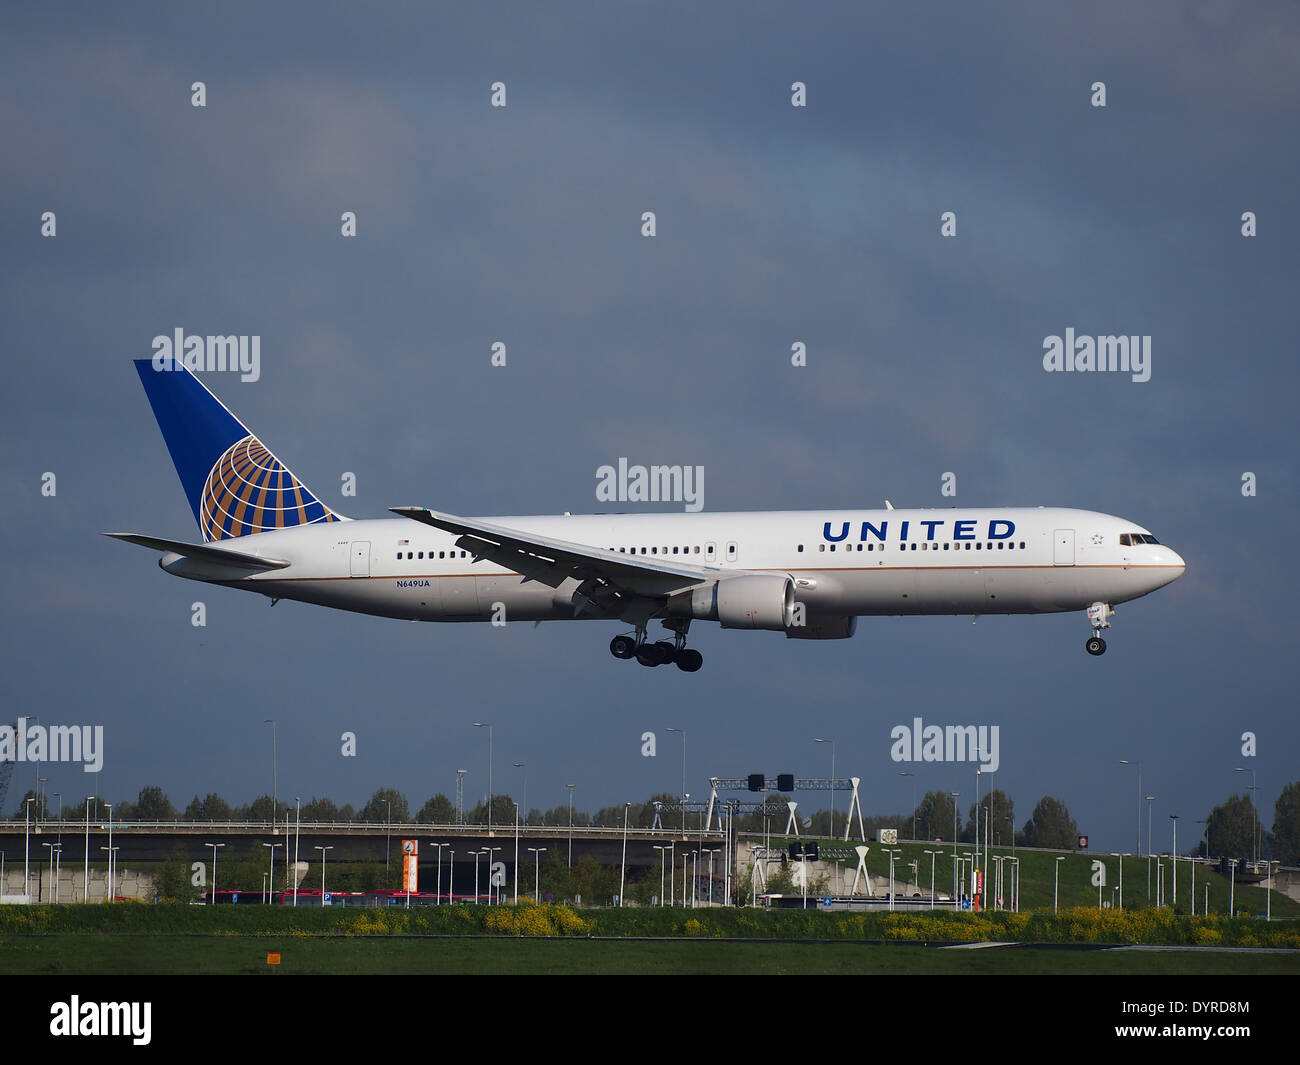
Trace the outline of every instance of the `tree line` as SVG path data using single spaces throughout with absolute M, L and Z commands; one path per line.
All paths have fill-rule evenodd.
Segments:
M 431 797 L 413 814 L 407 797 L 396 788 L 378 788 L 360 809 L 319 796 L 301 803 L 300 819 L 311 822 L 330 822 L 512 825 L 517 817 L 523 826 L 630 828 L 649 829 L 658 824 L 666 830 L 699 829 L 704 815 L 700 805 L 682 811 L 676 796 L 661 792 L 644 801 L 601 808 L 593 815 L 568 805 L 522 810 L 508 793 L 495 795 L 458 814 L 453 801 L 441 792 Z M 869 839 L 881 828 L 897 828 L 899 838 L 974 843 L 977 817 L 979 838 L 989 837 L 993 845 L 1073 849 L 1080 831 L 1063 800 L 1043 795 L 1024 824 L 1017 827 L 1013 799 L 998 788 L 968 806 L 964 818 L 950 792 L 928 791 L 911 815 L 876 815 L 861 818 Z M 1283 788 L 1274 805 L 1271 831 L 1266 828 L 1248 796 L 1234 794 L 1208 812 L 1200 840 L 1190 833 L 1185 853 L 1214 858 L 1272 858 L 1288 865 L 1300 864 L 1300 782 L 1291 782 Z M 160 786 L 143 786 L 135 800 L 111 803 L 112 821 L 227 821 L 284 822 L 300 815 L 296 804 L 262 794 L 248 804 L 233 805 L 216 793 L 195 797 L 179 811 Z M 734 823 L 738 831 L 784 835 L 789 819 L 788 796 L 773 792 L 756 804 L 748 801 Z M 843 837 L 847 809 L 822 809 L 799 817 L 803 834 Z M 109 805 L 97 795 L 63 807 L 62 818 L 74 822 L 89 816 L 97 822 L 109 819 Z M 49 795 L 27 791 L 13 815 L 22 820 L 30 798 L 30 816 L 40 820 L 57 820 L 59 813 L 48 808 Z

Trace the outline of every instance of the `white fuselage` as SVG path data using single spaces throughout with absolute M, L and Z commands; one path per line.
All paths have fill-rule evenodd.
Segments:
M 920 614 L 1032 613 L 1083 610 L 1095 602 L 1118 603 L 1142 596 L 1178 578 L 1184 571 L 1184 560 L 1168 546 L 1151 543 L 1121 544 L 1121 536 L 1148 532 L 1133 521 L 1091 511 L 1051 508 L 908 510 L 626 514 L 500 517 L 491 521 L 527 533 L 645 559 L 701 568 L 713 579 L 748 573 L 790 574 L 809 615 L 825 617 Z M 455 547 L 456 536 L 403 517 L 308 525 L 223 541 L 242 552 L 289 562 L 288 567 L 235 580 L 221 580 L 200 562 L 175 555 L 164 556 L 160 565 L 174 574 L 335 608 L 395 618 L 430 621 L 489 621 L 502 613 L 510 620 L 573 619 L 572 587 L 551 588 Z

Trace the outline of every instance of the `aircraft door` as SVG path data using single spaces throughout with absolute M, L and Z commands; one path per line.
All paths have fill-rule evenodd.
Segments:
M 1053 535 L 1054 550 L 1053 555 L 1053 566 L 1073 566 L 1075 562 L 1075 529 L 1056 529 Z
M 369 541 L 353 541 L 350 546 L 350 577 L 370 577 L 370 549 L 371 545 Z

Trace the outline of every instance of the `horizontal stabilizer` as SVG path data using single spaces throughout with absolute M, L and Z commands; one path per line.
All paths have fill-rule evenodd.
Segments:
M 201 545 L 131 533 L 106 533 L 107 536 L 154 550 L 173 553 L 197 560 L 228 566 L 259 570 L 272 570 L 286 568 L 291 564 L 287 561 L 267 558 L 210 545 Z

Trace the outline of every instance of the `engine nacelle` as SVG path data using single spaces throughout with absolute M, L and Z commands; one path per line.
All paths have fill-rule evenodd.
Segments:
M 792 622 L 795 599 L 795 581 L 788 575 L 755 575 L 727 578 L 693 589 L 689 594 L 690 617 L 697 619 L 718 621 L 723 628 L 785 630 Z
M 853 616 L 844 617 L 823 615 L 809 618 L 804 626 L 793 626 L 785 630 L 788 638 L 817 640 L 838 639 L 846 639 L 852 637 L 856 630 L 857 618 Z

